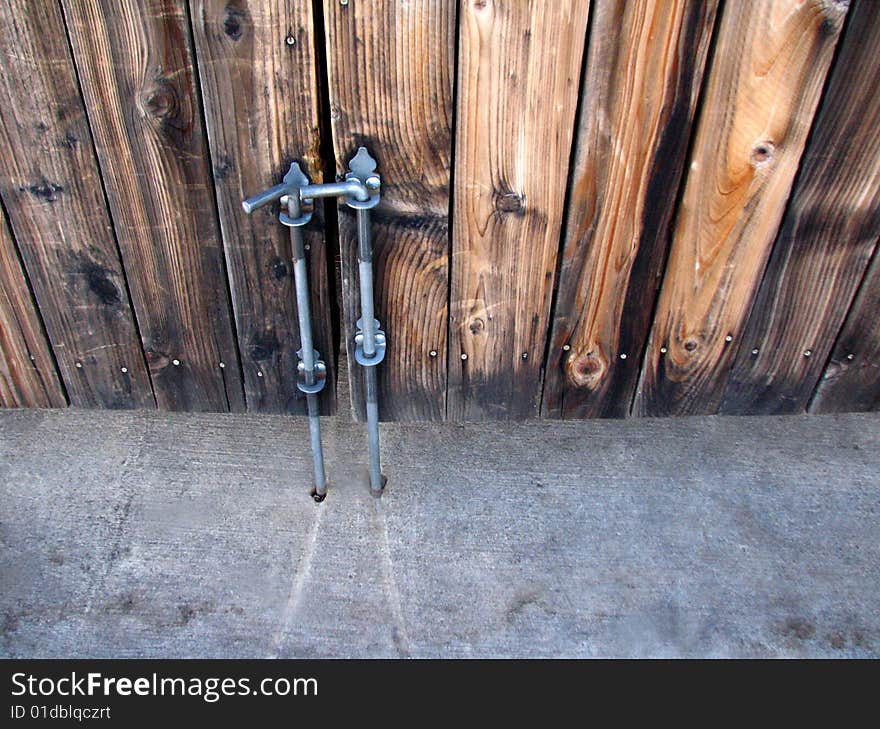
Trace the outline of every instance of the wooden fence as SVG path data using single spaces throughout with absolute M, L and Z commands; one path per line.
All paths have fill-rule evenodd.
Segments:
M 0 405 L 18 407 L 86 407 L 301 413 L 305 408 L 294 378 L 298 338 L 288 237 L 271 208 L 244 215 L 240 199 L 275 184 L 294 158 L 316 182 L 335 179 L 361 144 L 379 160 L 384 201 L 373 213 L 378 315 L 390 339 L 380 371 L 381 417 L 393 420 L 656 416 L 721 413 L 757 414 L 880 410 L 880 3 L 875 0 L 280 0 L 7 0 L 0 9 L 0 200 Z M 358 304 L 354 217 L 346 207 L 325 202 L 306 231 L 319 348 L 331 366 L 322 408 L 334 410 L 337 344 L 351 345 Z M 363 397 L 355 368 L 351 386 L 356 412 Z

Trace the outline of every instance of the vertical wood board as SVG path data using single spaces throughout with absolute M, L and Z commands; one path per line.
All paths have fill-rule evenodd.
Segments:
M 542 409 L 550 417 L 622 417 L 628 415 L 665 257 L 672 219 L 718 3 L 699 0 L 594 0 L 575 161 L 571 174 L 566 232 L 551 342 L 548 352 Z
M 3 63 L 0 86 L 4 102 L 0 106 L 0 192 L 72 406 L 82 407 L 155 408 L 155 402 L 101 185 L 100 175 L 58 4 L 11 0 L 0 7 L 3 32 L 0 36 L 0 57 Z
M 35 408 L 64 407 L 67 402 L 36 308 L 4 217 L 0 215 L 0 407 L 24 407 Z
M 757 0 L 745 3 L 725 3 L 673 241 L 645 357 L 634 409 L 642 415 L 708 414 L 718 411 L 739 340 L 784 211 L 848 6 L 817 0 Z
M 324 2 L 331 123 L 338 175 L 343 175 L 359 146 L 364 145 L 377 160 L 382 182 L 382 203 L 371 211 L 376 314 L 389 340 L 385 360 L 378 367 L 380 417 L 385 420 L 441 420 L 445 415 L 447 311 L 449 275 L 449 217 L 453 75 L 456 3 L 450 0 L 429 3 L 365 2 L 358 0 L 346 4 Z M 339 202 L 339 228 L 342 271 L 343 329 L 348 356 L 352 401 L 356 416 L 363 418 L 364 393 L 361 367 L 354 361 L 353 338 L 360 313 L 355 212 Z
M 289 229 L 279 223 L 277 203 L 246 215 L 241 206 L 242 199 L 279 183 L 294 159 L 298 159 L 312 180 L 320 183 L 322 170 L 314 29 L 311 4 L 268 1 L 189 0 L 213 166 L 213 175 L 229 274 L 247 404 L 250 411 L 305 413 L 305 396 L 296 387 L 297 352 L 300 348 Z M 325 413 L 332 411 L 335 389 L 335 358 L 329 306 L 327 254 L 319 218 L 320 209 L 304 232 L 308 253 L 314 343 L 328 367 L 328 381 L 321 395 Z
M 171 410 L 219 411 L 244 409 L 244 400 L 221 245 L 194 69 L 188 15 L 183 0 L 62 0 L 66 20 L 133 301 L 159 408 Z
M 784 414 L 804 411 L 822 373 L 835 340 L 865 272 L 880 232 L 880 94 L 876 93 L 880 70 L 880 4 L 869 0 L 851 6 L 847 27 L 821 108 L 814 125 L 788 209 L 740 345 L 720 412 L 738 414 Z
M 516 419 L 537 416 L 540 404 L 542 363 L 550 321 L 550 313 L 589 8 L 589 2 L 561 3 L 538 0 L 514 3 L 470 0 L 461 4 L 454 190 L 453 255 L 449 326 L 448 416 L 453 420 Z

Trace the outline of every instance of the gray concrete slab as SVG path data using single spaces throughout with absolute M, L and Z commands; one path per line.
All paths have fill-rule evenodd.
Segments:
M 880 656 L 880 417 L 873 415 L 773 418 L 720 418 L 515 424 L 383 425 L 383 452 L 390 487 L 380 501 L 367 493 L 364 428 L 341 417 L 325 420 L 325 446 L 333 490 L 321 506 L 308 499 L 310 460 L 306 422 L 298 418 L 232 415 L 85 412 L 73 410 L 0 412 L 0 575 L 1 655 L 22 657 L 507 656 Z

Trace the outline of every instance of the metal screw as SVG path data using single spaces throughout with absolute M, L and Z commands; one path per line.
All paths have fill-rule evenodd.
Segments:
M 461 356 L 461 360 L 463 360 L 463 361 L 468 359 L 468 355 L 466 353 L 462 353 Z
M 291 46 L 295 45 L 296 41 L 296 40 L 292 35 L 288 35 L 285 40 L 287 45 Z
M 437 357 L 438 354 L 436 350 L 432 350 L 429 352 L 429 356 L 433 358 Z
M 660 353 L 662 354 L 666 354 L 668 350 L 667 349 L 665 346 L 660 348 Z
M 851 353 L 846 356 L 847 360 L 853 360 L 855 356 L 855 355 Z
M 124 366 L 120 368 L 122 373 L 126 373 L 128 372 L 128 368 Z
M 366 178 L 365 185 L 368 189 L 375 190 L 379 189 L 381 183 L 379 176 L 373 175 Z
M 625 353 L 621 353 L 620 355 L 620 359 L 623 360 L 627 359 L 627 354 Z
M 220 363 L 219 361 L 219 366 L 221 369 L 225 368 L 225 363 L 221 361 Z
M 29 358 L 31 361 L 35 361 L 35 356 L 32 354 L 28 354 Z
M 76 362 L 75 363 L 75 367 L 81 369 L 83 366 L 84 365 L 80 362 L 78 361 Z
M 759 349 L 755 348 L 751 350 L 752 355 L 756 355 L 759 353 Z
M 263 377 L 263 375 L 262 371 L 258 371 L 257 374 L 258 377 Z
M 562 346 L 563 351 L 568 351 L 571 349 L 570 345 L 567 344 Z
M 803 352 L 803 356 L 806 357 L 810 357 L 812 353 L 813 352 L 809 349 L 808 349 Z
M 733 339 L 732 335 L 728 335 L 725 337 L 725 341 L 729 343 L 729 341 L 730 343 Z
M 305 244 L 304 246 L 304 250 L 309 251 L 310 249 L 310 244 Z
M 529 356 L 528 352 L 523 352 L 521 356 L 522 360 L 527 360 Z
M 343 6 L 347 6 L 349 1 L 350 0 L 340 0 L 340 5 Z
M 180 365 L 180 361 L 178 359 L 174 359 L 173 358 L 172 363 L 174 366 L 178 366 Z

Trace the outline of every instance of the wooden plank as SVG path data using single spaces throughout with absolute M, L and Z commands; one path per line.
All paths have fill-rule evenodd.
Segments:
M 738 342 L 780 222 L 846 12 L 846 4 L 812 0 L 758 0 L 746 3 L 725 3 L 674 238 L 642 370 L 634 411 L 646 415 L 678 415 L 716 412 L 720 404 Z
M 569 205 L 552 336 L 548 353 L 542 407 L 544 415 L 552 417 L 622 417 L 628 415 L 639 372 L 638 364 L 647 336 L 668 242 L 668 238 L 718 2 L 699 0 L 594 0 L 575 163 L 569 184 Z
M 159 407 L 172 410 L 242 410 L 244 401 L 205 141 L 194 74 L 188 17 L 183 0 L 63 0 L 63 7 L 125 268 Z
M 880 230 L 880 98 L 876 90 L 880 73 L 880 3 L 870 0 L 852 5 L 847 26 L 820 112 L 817 116 L 786 215 L 743 336 L 720 412 L 740 414 L 785 414 L 805 411 L 872 255 Z
M 445 413 L 447 308 L 448 298 L 448 223 L 451 156 L 452 90 L 456 3 L 451 0 L 429 3 L 364 2 L 324 2 L 331 122 L 338 174 L 342 174 L 359 146 L 364 145 L 377 160 L 382 182 L 382 204 L 372 211 L 376 310 L 389 342 L 384 363 L 378 368 L 380 417 L 384 420 L 440 420 Z M 339 203 L 339 224 L 343 303 L 342 322 L 348 357 L 352 402 L 356 415 L 363 419 L 363 374 L 354 359 L 353 340 L 359 309 L 355 212 Z
M 39 316 L 4 216 L 0 216 L 0 407 L 64 407 L 67 402 Z
M 0 57 L 3 61 L 0 88 L 4 101 L 0 106 L 0 191 L 37 302 L 72 405 L 80 407 L 151 408 L 156 407 L 101 186 L 96 159 L 58 4 L 14 0 L 0 6 L 0 17 L 4 30 L 0 37 Z M 50 378 L 47 361 L 38 366 Z M 23 302 L 16 293 L 9 296 Z
M 833 351 L 809 407 L 810 412 L 821 413 L 880 411 L 880 305 L 880 254 L 875 253 L 873 261 L 834 346 Z
M 503 3 L 475 0 L 461 5 L 458 98 L 455 162 L 452 277 L 450 307 L 448 416 L 453 419 L 522 418 L 537 415 L 541 391 L 541 370 L 548 328 L 588 12 L 588 2 L 562 3 L 539 0 L 515 3 Z
M 312 180 L 321 181 L 319 110 L 312 11 L 311 4 L 268 1 L 189 0 L 213 166 L 213 174 L 230 279 L 247 404 L 251 411 L 305 413 L 305 396 L 297 389 L 295 376 L 300 338 L 296 316 L 289 230 L 278 222 L 278 206 L 267 207 L 247 216 L 241 208 L 241 199 L 279 183 L 293 158 L 299 158 Z M 334 404 L 334 349 L 329 305 L 327 252 L 317 214 L 304 232 L 309 251 L 313 322 L 316 346 L 328 366 L 328 382 L 321 396 L 328 413 Z

